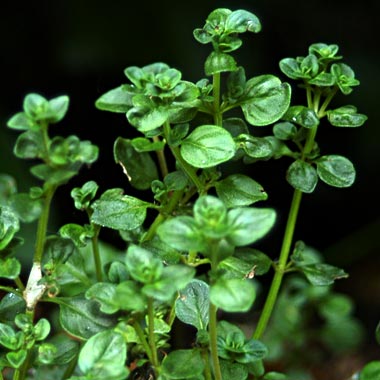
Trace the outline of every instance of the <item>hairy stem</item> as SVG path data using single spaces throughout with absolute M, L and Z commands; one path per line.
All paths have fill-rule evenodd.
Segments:
M 153 363 L 152 353 L 151 348 L 148 343 L 145 336 L 144 332 L 141 327 L 138 321 L 134 321 L 133 324 L 133 326 L 137 335 L 139 338 L 141 343 L 150 362 Z

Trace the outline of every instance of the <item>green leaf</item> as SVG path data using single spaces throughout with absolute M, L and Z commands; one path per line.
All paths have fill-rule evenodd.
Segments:
M 25 223 L 32 222 L 37 219 L 40 215 L 42 210 L 42 199 L 32 199 L 28 193 L 17 193 L 12 196 L 10 200 L 10 204 L 12 208 L 15 212 L 20 220 Z
M 246 84 L 245 94 L 243 100 L 242 109 L 248 123 L 255 126 L 264 126 L 273 123 L 282 117 L 289 107 L 291 94 L 291 89 L 289 84 L 280 82 L 280 79 L 272 75 L 262 75 L 249 79 Z
M 249 177 L 241 174 L 233 174 L 215 184 L 217 194 L 227 207 L 247 206 L 262 200 L 266 200 L 268 196 L 261 185 Z
M 222 379 L 225 380 L 246 380 L 248 377 L 248 370 L 246 366 L 240 363 L 232 362 L 228 360 L 225 360 L 221 359 L 220 362 L 220 367 L 222 375 Z
M 343 294 L 333 294 L 328 297 L 322 301 L 322 303 L 319 307 L 319 312 L 321 316 L 327 320 L 339 320 L 350 316 L 354 306 L 352 300 L 347 296 Z
M 11 197 L 17 193 L 17 185 L 15 179 L 11 176 L 7 174 L 0 173 L 0 204 L 6 204 Z
M 90 300 L 94 300 L 100 303 L 100 311 L 106 314 L 111 314 L 116 313 L 119 309 L 118 302 L 115 301 L 116 295 L 116 286 L 115 284 L 99 282 L 91 286 L 85 293 L 85 297 Z
M 237 65 L 235 59 L 230 55 L 226 53 L 213 51 L 207 58 L 205 64 L 205 74 L 208 76 L 223 72 L 232 72 L 237 70 Z
M 13 322 L 17 314 L 18 314 L 24 311 L 26 306 L 24 299 L 20 296 L 13 293 L 8 293 L 1 299 L 0 304 L 0 320 L 7 322 Z
M 206 246 L 202 234 L 193 218 L 188 216 L 180 216 L 175 218 L 167 220 L 158 227 L 157 233 L 161 240 L 163 241 L 171 247 L 183 251 L 198 251 L 205 252 Z
M 122 85 L 118 87 L 113 89 L 107 92 L 100 97 L 96 100 L 95 104 L 98 109 L 113 112 L 124 113 L 128 112 L 132 105 L 131 94 L 124 90 Z
M 194 167 L 201 168 L 205 168 L 212 167 L 227 161 L 235 155 L 235 143 L 230 133 L 223 128 L 213 125 L 203 125 L 196 128 L 187 138 L 183 140 L 181 148 L 181 154 L 184 160 Z
M 49 100 L 49 115 L 47 119 L 48 123 L 56 123 L 62 120 L 66 114 L 69 106 L 69 97 L 64 95 L 65 96 L 60 96 Z
M 158 173 L 156 165 L 148 152 L 140 151 L 136 150 L 136 139 L 130 140 L 119 137 L 116 140 L 114 146 L 114 156 L 115 162 L 121 165 L 125 174 L 126 174 L 132 186 L 139 190 L 145 190 L 150 188 L 152 181 L 158 179 Z M 149 142 L 150 140 L 144 139 L 145 140 Z
M 7 257 L 9 258 L 4 259 L 0 259 L 0 278 L 15 279 L 20 275 L 21 269 L 21 265 L 19 261 L 15 258 Z
M 16 333 L 12 327 L 6 324 L 0 323 L 0 345 L 7 348 L 11 350 L 16 350 L 20 348 L 23 342 L 24 337 L 22 333 L 21 332 L 17 333 Z
M 0 206 L 0 251 L 4 249 L 12 239 L 17 231 L 19 230 L 20 226 L 17 216 L 11 208 L 4 206 Z
M 162 263 L 160 259 L 154 257 L 152 253 L 146 249 L 140 247 L 138 246 L 132 245 L 128 248 L 125 261 L 127 269 L 129 273 L 135 280 L 145 284 L 154 282 L 158 280 L 161 276 L 164 268 Z
M 122 195 L 122 189 L 112 189 L 106 191 L 101 197 L 101 198 L 93 203 L 93 213 L 91 217 L 92 222 L 102 226 L 118 230 L 132 230 L 142 225 L 146 217 L 146 211 L 150 204 L 128 195 Z
M 297 128 L 292 123 L 288 122 L 282 122 L 275 124 L 273 128 L 273 133 L 275 137 L 281 140 L 291 140 L 296 136 L 297 132 Z
M 49 335 L 51 328 L 50 324 L 48 320 L 44 318 L 40 318 L 33 328 L 34 338 L 35 336 L 36 341 L 40 341 L 45 340 L 48 335 Z
M 252 32 L 257 33 L 261 31 L 261 24 L 257 16 L 252 13 L 245 10 L 237 10 L 229 14 L 225 22 L 225 30 L 232 33 L 237 33 Z
M 113 326 L 115 320 L 100 312 L 98 304 L 96 301 L 87 300 L 82 296 L 77 296 L 75 297 L 56 297 L 55 300 L 60 306 L 60 324 L 65 331 L 71 335 L 80 339 L 87 339 L 97 333 Z
M 187 284 L 187 285 L 181 292 L 175 303 L 175 312 L 178 319 L 184 323 L 189 324 L 197 328 L 197 330 L 206 330 L 208 325 L 209 317 L 209 285 L 201 280 L 194 279 Z
M 135 151 L 139 153 L 146 152 L 161 150 L 163 149 L 165 145 L 165 141 L 151 141 L 150 139 L 142 137 L 138 137 L 131 140 L 130 139 L 131 144 L 135 150 Z
M 93 227 L 88 225 L 82 226 L 74 223 L 70 223 L 63 226 L 59 229 L 59 233 L 61 237 L 72 240 L 76 247 L 85 247 L 88 243 L 90 238 L 94 237 L 94 232 Z
M 258 240 L 267 234 L 275 223 L 276 215 L 275 211 L 273 209 L 265 208 L 236 208 L 228 211 L 228 224 L 230 228 L 230 231 L 227 237 L 228 241 L 235 246 L 241 246 L 250 244 Z
M 62 366 L 62 365 L 70 363 L 75 357 L 76 359 L 79 349 L 79 343 L 66 335 L 61 334 L 59 335 L 55 335 L 51 340 L 50 338 L 48 342 L 53 345 L 56 349 L 53 356 L 49 364 Z
M 23 364 L 27 357 L 27 351 L 24 349 L 22 349 L 18 351 L 9 352 L 6 354 L 6 358 L 9 362 L 13 368 L 20 368 L 22 364 Z
M 75 205 L 76 208 L 80 210 L 84 210 L 88 208 L 90 206 L 90 202 L 95 198 L 97 191 L 99 187 L 95 181 L 88 181 L 80 188 L 78 187 L 73 189 L 70 194 L 74 201 Z
M 124 281 L 117 286 L 116 291 L 116 299 L 119 303 L 119 309 L 126 310 L 137 311 L 141 312 L 145 310 L 147 306 L 147 297 L 141 293 L 141 287 L 134 281 Z
M 164 359 L 162 363 L 162 373 L 170 379 L 177 379 L 179 380 L 196 378 L 198 376 L 202 374 L 205 365 L 203 361 L 199 350 L 195 349 L 183 349 L 170 352 Z
M 272 260 L 268 256 L 261 252 L 257 250 L 249 248 L 241 248 L 236 250 L 233 256 L 228 257 L 219 263 L 218 267 L 226 272 L 223 275 L 223 277 L 230 278 L 252 278 L 257 275 L 262 275 L 268 272 L 272 264 Z
M 283 118 L 283 119 L 290 122 L 295 123 L 305 128 L 312 128 L 319 125 L 319 119 L 314 110 L 304 106 L 293 106 L 288 109 Z
M 57 351 L 56 347 L 53 344 L 49 343 L 42 343 L 42 344 L 38 346 L 38 363 L 42 364 L 47 365 L 51 364 Z
M 32 118 L 28 117 L 28 115 L 24 112 L 19 112 L 14 115 L 8 120 L 7 125 L 9 128 L 17 130 L 27 130 L 31 129 L 35 127 L 35 123 Z
M 211 286 L 210 293 L 210 301 L 216 306 L 228 312 L 246 312 L 251 308 L 256 296 L 256 292 L 253 284 L 249 280 L 232 278 L 233 279 L 220 278 Z
M 132 107 L 127 113 L 127 117 L 128 121 L 142 133 L 146 133 L 154 130 L 162 126 L 168 119 L 170 115 L 168 107 L 146 108 L 148 107 Z M 155 107 L 152 104 L 151 107 Z
M 179 265 L 172 265 L 164 268 L 161 277 L 156 281 L 152 283 L 147 284 L 142 288 L 142 292 L 148 296 L 154 299 L 165 302 L 170 301 L 177 292 L 182 289 L 191 281 L 195 274 L 195 269 L 187 266 Z
M 38 94 L 34 93 L 29 93 L 24 99 L 23 106 L 24 110 L 27 115 L 28 116 L 34 119 L 39 120 L 44 117 L 46 113 L 47 113 L 49 108 L 49 104 L 47 100 L 42 96 Z
M 124 380 L 128 374 L 125 364 L 127 353 L 126 345 L 122 335 L 112 330 L 107 330 L 98 333 L 90 338 L 81 349 L 78 360 L 78 365 L 80 369 L 89 379 L 98 380 L 102 379 L 117 380 Z
M 68 182 L 71 178 L 77 174 L 77 170 L 62 168 L 53 168 L 45 164 L 34 165 L 30 170 L 33 175 L 39 179 L 44 181 L 50 185 L 54 185 L 56 186 L 64 184 Z
M 312 193 L 316 186 L 318 181 L 318 177 L 316 169 L 310 164 L 304 161 L 300 160 L 295 160 L 289 167 L 287 171 L 286 179 L 294 188 L 299 190 L 305 193 Z
M 317 172 L 320 179 L 331 186 L 341 188 L 350 187 L 354 183 L 356 175 L 355 169 L 352 163 L 346 158 L 342 156 L 336 155 L 327 155 L 321 157 L 314 162 L 317 164 Z
M 265 138 L 257 137 L 247 134 L 242 134 L 237 137 L 236 140 L 238 144 L 239 148 L 242 148 L 246 154 L 248 156 L 255 159 L 267 159 L 271 157 L 273 153 L 273 148 L 271 142 Z
M 18 136 L 13 151 L 16 157 L 24 159 L 32 159 L 45 156 L 44 151 L 43 144 L 42 135 L 39 131 L 29 130 Z
M 290 380 L 288 376 L 287 375 L 282 373 L 272 371 L 267 373 L 263 376 L 263 380 Z
M 344 270 L 328 264 L 321 263 L 318 263 L 299 267 L 311 284 L 315 286 L 325 286 L 333 284 L 336 279 L 348 278 L 348 274 Z
M 364 366 L 364 367 L 361 371 L 359 376 L 359 380 L 377 380 L 380 376 L 380 361 L 372 361 Z
M 360 127 L 365 123 L 368 118 L 366 115 L 357 113 L 357 108 L 351 105 L 347 105 L 336 109 L 327 111 L 327 116 L 329 121 L 333 126 L 340 127 Z

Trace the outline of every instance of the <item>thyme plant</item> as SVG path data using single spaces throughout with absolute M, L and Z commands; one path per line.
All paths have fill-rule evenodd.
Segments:
M 51 138 L 48 131 L 66 115 L 70 98 L 62 96 L 49 100 L 35 93 L 26 96 L 21 111 L 8 120 L 8 127 L 20 132 L 14 147 L 15 157 L 37 161 L 30 171 L 42 184 L 26 193 L 19 193 L 11 176 L 0 176 L 0 270 L 2 298 L 0 304 L 0 379 L 124 380 L 131 379 L 243 380 L 247 379 L 278 380 L 289 378 L 283 373 L 266 370 L 269 343 L 264 340 L 275 321 L 282 318 L 279 294 L 286 273 L 296 274 L 295 281 L 319 296 L 327 320 L 339 314 L 348 320 L 353 316 L 349 307 L 344 310 L 345 300 L 330 291 L 334 281 L 348 276 L 344 270 L 327 264 L 306 245 L 293 239 L 302 198 L 313 192 L 319 181 L 338 188 L 347 188 L 355 182 L 355 169 L 349 159 L 333 152 L 326 152 L 316 141 L 318 128 L 360 127 L 367 119 L 352 104 L 331 108 L 331 101 L 338 92 L 348 96 L 359 83 L 353 71 L 342 59 L 335 44 L 313 43 L 303 56 L 281 59 L 280 69 L 294 87 L 271 73 L 247 78 L 244 68 L 236 60 L 233 53 L 242 46 L 241 34 L 261 32 L 260 20 L 252 13 L 244 10 L 215 9 L 208 17 L 203 27 L 194 30 L 194 37 L 199 43 L 211 46 L 204 65 L 205 77 L 194 83 L 184 80 L 180 71 L 161 62 L 125 68 L 126 83 L 102 95 L 95 103 L 98 109 L 127 115 L 126 127 L 137 129 L 139 136 L 131 139 L 128 130 L 114 142 L 114 157 L 132 186 L 143 194 L 144 198 L 128 195 L 128 189 L 111 188 L 98 195 L 98 184 L 89 181 L 71 191 L 74 207 L 84 212 L 89 221 L 83 225 L 72 223 L 63 226 L 53 235 L 47 234 L 52 199 L 58 187 L 68 182 L 85 165 L 89 165 L 97 159 L 99 149 L 88 141 L 80 141 L 77 136 Z M 270 232 L 276 221 L 276 214 L 262 185 L 239 171 L 226 175 L 229 164 L 253 173 L 250 167 L 263 161 L 285 159 L 290 165 L 284 175 L 294 192 L 278 258 L 267 256 L 254 245 Z M 22 224 L 38 220 L 32 267 L 23 269 L 15 254 L 22 240 L 18 235 Z M 230 313 L 255 311 L 259 318 L 251 317 L 252 337 L 227 318 L 219 318 L 218 310 Z M 192 326 L 195 333 L 186 347 L 172 346 L 175 319 Z M 103 228 L 118 230 L 126 246 L 125 252 L 101 242 L 99 237 Z M 259 283 L 257 277 L 274 273 L 264 305 L 254 303 Z M 376 380 L 380 362 L 374 362 L 358 376 L 362 380 Z M 304 92 L 304 104 L 292 104 L 292 90 Z

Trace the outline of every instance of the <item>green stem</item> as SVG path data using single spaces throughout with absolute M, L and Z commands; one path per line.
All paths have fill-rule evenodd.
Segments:
M 100 226 L 96 225 L 93 225 L 95 231 L 94 235 L 91 240 L 92 244 L 92 249 L 95 266 L 96 276 L 98 282 L 103 282 L 102 266 L 99 247 L 99 242 L 98 238 L 100 230 Z
M 15 380 L 20 380 L 20 369 L 15 369 L 15 371 L 14 371 L 12 379 Z
M 39 219 L 38 224 L 36 236 L 36 240 L 35 251 L 34 255 L 33 262 L 37 263 L 41 263 L 42 259 L 45 241 L 49 215 L 50 211 L 51 202 L 55 192 L 56 188 L 55 186 L 52 186 L 47 189 L 45 196 L 42 212 Z
M 220 111 L 220 90 L 221 74 L 217 73 L 213 75 L 213 93 L 214 103 L 213 101 L 214 107 L 214 121 L 215 125 L 220 126 L 222 126 L 222 115 Z
M 202 358 L 205 364 L 204 374 L 205 380 L 212 380 L 211 370 L 210 365 L 209 357 L 207 349 L 202 348 L 201 353 Z
M 18 277 L 14 279 L 14 281 L 19 290 L 23 291 L 24 289 L 25 291 L 25 287 L 21 280 L 19 276 Z
M 148 298 L 148 338 L 149 344 L 151 351 L 151 362 L 156 371 L 159 365 L 158 361 L 157 350 L 155 341 L 154 328 L 154 307 L 153 302 L 154 302 L 152 298 Z
M 162 149 L 156 151 L 157 156 L 160 169 L 162 177 L 163 178 L 169 173 L 167 164 L 164 152 L 164 150 Z M 158 136 L 154 136 L 153 139 L 154 142 L 159 142 L 160 140 Z
M 254 339 L 260 339 L 266 328 L 273 311 L 286 267 L 292 242 L 299 209 L 302 196 L 302 191 L 295 189 L 293 197 L 286 227 L 278 264 L 266 301 L 257 326 L 253 336 Z
M 213 380 L 222 380 L 222 377 L 219 360 L 217 349 L 217 307 L 210 301 L 209 310 L 209 332 L 210 344 L 211 358 L 213 366 L 215 379 Z M 217 243 L 213 243 L 215 244 L 211 244 L 211 270 L 216 271 L 218 263 Z
M 137 335 L 139 338 L 141 343 L 150 362 L 153 363 L 152 353 L 151 348 L 148 343 L 144 334 L 144 332 L 141 327 L 138 321 L 134 321 L 133 324 L 133 326 Z
M 69 378 L 73 373 L 75 369 L 77 364 L 78 358 L 79 355 L 77 355 L 68 365 L 63 375 L 62 380 L 65 380 Z

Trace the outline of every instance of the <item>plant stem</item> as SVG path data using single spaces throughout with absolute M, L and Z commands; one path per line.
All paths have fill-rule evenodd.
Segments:
M 152 353 L 151 348 L 148 343 L 146 339 L 143 331 L 138 321 L 134 321 L 133 324 L 133 326 L 137 335 L 138 336 L 143 347 L 147 355 L 150 362 L 153 363 Z
M 79 355 L 77 355 L 68 365 L 63 375 L 62 380 L 66 380 L 67 379 L 71 376 L 74 371 L 77 364 L 78 358 Z
M 190 165 L 182 158 L 179 147 L 177 146 L 170 146 L 169 144 L 170 149 L 176 160 L 181 167 L 185 173 L 195 185 L 199 193 L 202 193 L 204 189 L 203 185 L 199 179 L 194 168 Z M 169 122 L 165 122 L 164 127 L 164 134 L 167 141 L 170 141 L 169 137 L 171 132 Z
M 218 354 L 217 349 L 217 307 L 210 302 L 209 311 L 209 325 L 210 345 L 211 357 L 213 365 L 215 380 L 222 380 L 222 377 L 220 367 Z
M 257 326 L 253 336 L 254 339 L 260 339 L 266 328 L 276 302 L 278 294 L 287 263 L 289 255 L 299 209 L 302 196 L 302 192 L 296 189 L 294 192 L 286 227 L 283 241 L 278 265 L 276 268 L 275 274 L 262 312 Z
M 151 350 L 151 354 L 152 360 L 151 362 L 154 368 L 157 370 L 159 364 L 158 363 L 157 350 L 155 341 L 154 328 L 154 310 L 153 299 L 149 297 L 148 300 L 148 335 L 149 345 Z
M 35 252 L 34 255 L 33 262 L 37 263 L 41 263 L 42 259 L 45 241 L 49 215 L 50 213 L 50 208 L 51 202 L 55 192 L 56 188 L 55 186 L 51 186 L 47 189 L 44 201 L 42 212 L 39 219 L 38 224 L 36 238 Z
M 215 125 L 220 126 L 222 126 L 222 115 L 220 111 L 220 90 L 221 74 L 219 73 L 215 73 L 217 74 L 213 74 L 213 91 L 214 103 L 213 101 L 214 107 L 214 121 Z
M 14 281 L 20 291 L 26 290 L 25 289 L 25 287 L 21 280 L 19 276 L 15 278 Z
M 205 364 L 204 374 L 205 380 L 212 380 L 211 370 L 210 365 L 209 357 L 207 349 L 202 348 L 201 353 L 202 358 Z
M 96 225 L 93 225 L 95 231 L 94 235 L 91 239 L 92 245 L 92 249 L 95 266 L 96 276 L 98 282 L 103 282 L 102 267 L 100 254 L 99 247 L 99 242 L 98 238 L 100 230 L 100 226 Z
M 162 149 L 156 151 L 157 156 L 160 169 L 162 177 L 163 178 L 169 173 L 168 168 L 164 152 L 164 150 Z M 158 136 L 154 136 L 153 139 L 154 142 L 159 142 L 160 140 Z

